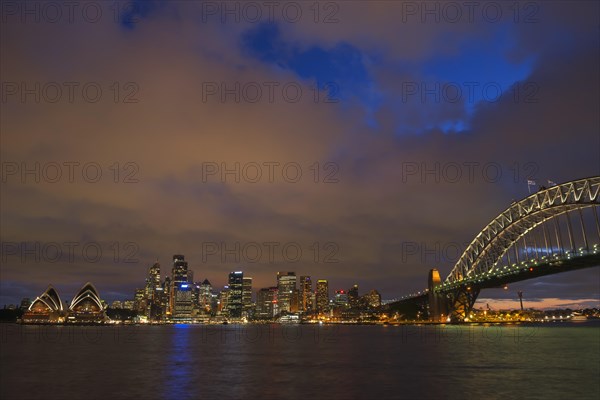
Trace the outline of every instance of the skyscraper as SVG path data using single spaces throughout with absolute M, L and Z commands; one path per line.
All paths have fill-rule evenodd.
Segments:
M 255 317 L 258 319 L 272 319 L 278 312 L 277 301 L 277 297 L 278 291 L 277 287 L 272 287 L 268 288 L 262 288 L 257 292 L 256 311 Z
M 300 301 L 299 290 L 295 287 L 292 291 L 290 298 L 290 312 L 293 313 L 298 313 L 300 310 Z
M 358 288 L 358 284 L 354 284 L 352 288 L 349 289 L 347 293 L 348 301 L 350 308 L 359 308 L 360 306 L 360 302 Z
M 163 285 L 163 307 L 165 316 L 168 318 L 172 317 L 173 307 L 172 289 L 171 278 L 168 276 L 166 276 Z
M 198 282 L 194 282 L 193 284 L 190 284 L 192 289 L 191 297 L 192 299 L 192 314 L 195 318 L 199 315 L 200 311 L 200 285 L 202 285 Z
M 220 315 L 227 316 L 229 315 L 228 303 L 229 299 L 229 295 L 230 291 L 229 286 L 224 286 L 223 290 L 219 292 L 218 297 L 217 304 L 218 306 L 217 311 Z
M 243 312 L 247 314 L 252 307 L 252 277 L 243 277 L 242 294 L 242 304 Z
M 193 284 L 189 283 L 182 283 L 178 285 L 175 291 L 174 302 L 174 311 L 172 319 L 177 322 L 190 322 L 192 315 L 192 288 Z
M 137 312 L 141 313 L 145 313 L 146 309 L 146 305 L 147 303 L 144 289 L 137 289 L 135 290 L 134 299 L 134 307 Z
M 242 303 L 243 281 L 243 271 L 237 271 L 229 273 L 229 295 L 227 304 L 227 308 L 229 312 L 229 316 L 232 318 L 240 318 L 242 315 L 243 301 Z
M 156 288 L 161 286 L 160 270 L 160 265 L 157 260 L 150 268 L 149 271 L 148 276 L 153 288 Z
M 310 276 L 301 276 L 300 279 L 299 298 L 300 296 L 300 311 L 305 312 L 312 312 L 312 282 Z
M 212 285 L 206 278 L 200 285 L 199 300 L 199 304 L 201 308 L 204 312 L 208 312 L 212 311 Z
M 154 320 L 161 320 L 165 317 L 165 313 L 167 309 L 166 305 L 168 296 L 165 295 L 164 288 L 160 286 L 156 288 L 154 296 L 154 300 L 151 307 L 150 314 L 150 318 Z
M 326 313 L 329 309 L 329 300 L 328 281 L 322 279 L 317 281 L 316 290 L 316 308 L 319 313 Z
M 146 279 L 145 294 L 147 299 L 151 301 L 153 300 L 155 288 L 160 286 L 160 264 L 157 262 L 150 267 L 148 271 L 148 275 Z
M 185 260 L 183 255 L 177 254 L 173 256 L 173 262 L 171 288 L 171 296 L 172 318 L 176 321 L 186 321 L 191 319 L 192 303 L 192 293 L 191 282 L 188 282 L 188 264 Z
M 188 282 L 188 264 L 185 260 L 183 255 L 173 255 L 172 281 L 174 284 L 174 286 L 179 286 L 179 284 Z
M 291 312 L 291 308 L 292 296 L 296 288 L 296 276 L 295 272 L 278 272 L 277 277 L 278 299 L 278 305 L 280 313 L 285 312 Z
M 163 314 L 163 289 L 161 285 L 160 272 L 160 265 L 157 260 L 149 269 L 146 284 L 146 290 L 145 294 L 146 298 L 146 316 L 153 320 L 161 319 Z

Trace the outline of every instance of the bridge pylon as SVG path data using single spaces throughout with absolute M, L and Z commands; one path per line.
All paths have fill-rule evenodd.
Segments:
M 447 300 L 444 294 L 438 292 L 434 289 L 442 284 L 440 275 L 438 270 L 434 268 L 429 271 L 428 280 L 428 296 L 429 316 L 429 320 L 433 322 L 446 322 L 448 314 L 448 309 Z
M 469 320 L 472 309 L 480 292 L 480 288 L 473 286 L 464 286 L 454 290 L 453 292 L 448 295 L 450 306 L 450 320 L 453 322 L 465 322 Z

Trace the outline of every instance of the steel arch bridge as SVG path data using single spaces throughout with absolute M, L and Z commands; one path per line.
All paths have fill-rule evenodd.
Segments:
M 465 278 L 472 277 L 492 272 L 497 269 L 497 262 L 509 249 L 514 243 L 533 228 L 549 219 L 572 210 L 599 205 L 600 177 L 593 177 L 564 183 L 538 192 L 512 205 L 493 220 L 478 234 L 466 249 L 450 273 L 445 282 L 450 283 L 457 282 Z
M 423 295 L 410 297 L 404 301 L 415 301 L 428 302 L 430 319 L 444 322 L 448 316 L 453 321 L 463 321 L 467 319 L 481 289 L 494 287 L 540 276 L 600 265 L 600 224 L 598 218 L 598 207 L 600 203 L 600 175 L 563 183 L 549 188 L 544 188 L 518 202 L 514 202 L 482 229 L 464 251 L 443 283 L 430 274 L 429 287 Z M 585 223 L 584 209 L 592 223 Z M 578 220 L 573 229 L 573 213 Z M 595 226 L 590 235 L 590 226 Z M 554 235 L 549 232 L 554 227 Z

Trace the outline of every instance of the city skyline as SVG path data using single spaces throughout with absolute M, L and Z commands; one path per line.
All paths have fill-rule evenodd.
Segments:
M 549 180 L 548 187 L 540 185 L 538 191 L 519 201 L 515 201 L 484 228 L 468 246 L 443 283 L 436 267 L 430 270 L 427 288 L 386 302 L 413 300 L 420 304 L 422 296 L 428 295 L 428 310 L 445 321 L 448 304 L 463 304 L 467 308 L 452 308 L 453 318 L 466 319 L 469 311 L 477 302 L 496 305 L 496 299 L 478 298 L 481 288 L 508 290 L 508 283 L 516 286 L 520 306 L 522 310 L 523 290 L 518 290 L 524 281 L 555 274 L 559 272 L 570 274 L 582 268 L 595 266 L 600 244 L 600 223 L 597 206 L 600 189 L 600 177 L 589 177 L 559 184 Z M 194 281 L 194 270 L 189 267 L 184 255 L 175 253 L 172 258 L 171 276 L 166 275 L 161 286 L 159 258 L 149 269 L 145 289 L 135 289 L 134 302 L 145 301 L 161 310 L 146 310 L 147 317 L 189 320 L 193 311 L 203 303 L 198 297 L 201 286 L 210 284 L 207 278 L 202 283 Z M 327 280 L 319 279 L 313 294 L 311 276 L 301 275 L 299 283 L 295 272 L 277 271 L 277 311 L 282 314 L 323 309 L 324 302 L 331 302 Z M 254 310 L 253 302 L 252 277 L 244 276 L 243 271 L 229 272 L 227 283 L 218 294 L 219 311 L 236 318 L 252 314 Z M 231 255 L 237 262 L 242 254 L 247 258 L 246 247 L 250 247 L 257 252 L 253 262 L 262 255 L 259 242 L 252 242 L 242 247 L 237 242 L 233 248 L 209 242 L 211 255 L 219 254 L 223 262 Z M 27 249 L 27 243 L 21 243 L 20 254 L 15 251 L 19 248 L 13 243 L 2 243 L 3 259 L 10 255 L 20 255 L 22 260 L 32 256 L 38 262 L 42 252 L 48 258 L 47 247 L 56 247 L 60 253 L 59 244 L 52 243 L 41 248 L 37 242 L 33 249 Z M 352 304 L 358 300 L 358 284 L 347 290 L 336 290 L 333 302 Z M 579 299 L 565 303 L 565 299 L 559 299 L 559 306 L 596 309 L 600 299 Z M 300 261 L 302 250 L 298 243 L 288 242 L 283 245 L 282 256 L 289 262 L 288 248 L 294 248 L 293 262 Z M 269 258 L 272 264 L 276 248 L 280 246 L 276 241 L 261 244 L 269 248 Z M 320 261 L 320 242 L 311 243 L 315 263 Z M 556 306 L 538 299 L 528 297 L 541 309 Z M 568 209 L 577 210 L 580 228 L 573 230 L 572 213 Z M 101 247 L 94 243 L 96 252 L 95 262 L 101 257 Z M 554 239 L 545 221 L 549 218 L 553 223 Z M 328 242 L 325 246 L 337 250 L 337 243 Z M 339 260 L 326 257 L 327 262 L 338 263 Z M 500 303 L 509 304 L 510 300 L 504 296 Z M 590 238 L 590 225 L 595 226 L 595 231 Z M 537 183 L 528 179 L 527 188 Z M 420 255 L 434 252 L 425 248 Z M 61 258 L 60 254 L 49 261 L 54 262 Z M 71 250 L 77 243 L 67 243 Z M 119 257 L 116 243 L 115 260 Z M 27 298 L 22 298 L 21 305 L 27 302 Z M 158 295 L 162 300 L 157 301 L 153 298 Z M 262 294 L 267 287 L 256 292 Z M 72 250 L 69 259 L 73 258 Z
M 558 298 L 546 298 L 542 299 L 530 298 L 526 298 L 526 302 L 530 308 L 544 310 L 548 309 L 569 308 L 576 309 L 593 308 L 597 308 L 600 302 L 597 298 L 585 299 L 579 299 L 575 301 L 570 301 Z M 483 296 L 477 301 L 476 305 L 479 309 L 484 305 L 499 309 L 511 309 L 515 310 L 519 308 L 521 304 L 517 297 L 518 290 L 514 289 L 515 299 L 508 299 L 490 298 Z M 327 302 L 334 299 L 329 293 L 329 280 L 305 274 L 297 277 L 302 278 L 307 278 L 311 284 L 312 304 L 318 309 L 318 295 L 319 281 L 324 284 Z M 229 278 L 224 280 L 225 284 L 221 285 L 212 285 L 208 276 L 203 279 L 196 281 L 184 281 L 187 283 L 199 284 L 208 283 L 209 286 L 218 293 L 224 288 L 228 288 L 230 282 Z M 103 296 L 102 300 L 109 305 L 115 302 L 134 301 L 134 295 L 130 295 L 124 294 L 123 297 L 114 297 L 110 298 Z M 259 286 L 252 286 L 251 295 L 251 301 L 257 300 L 259 292 L 269 289 L 269 285 L 263 287 Z M 147 269 L 148 276 L 152 276 L 154 271 L 160 270 L 160 259 L 156 258 L 155 262 Z M 156 282 L 160 283 L 160 276 L 167 278 L 172 279 L 172 275 L 158 272 L 158 274 L 154 273 L 156 278 Z M 334 291 L 349 291 L 360 285 L 356 282 L 350 289 L 346 289 L 336 286 Z M 5 307 L 12 305 L 18 305 L 25 298 L 30 299 L 36 296 L 26 296 L 18 302 L 2 305 Z M 297 289 L 300 296 L 302 292 L 302 279 L 297 281 Z M 398 298 L 382 298 L 382 302 L 398 301 Z M 277 277 L 280 272 L 277 272 L 273 280 L 274 288 L 277 288 Z M 59 287 L 52 283 L 48 283 L 45 287 Z M 131 290 L 132 294 L 141 289 L 137 288 Z M 174 255 L 173 257 L 183 257 L 183 255 Z M 236 271 L 232 271 L 227 274 L 230 275 Z M 145 281 L 148 285 L 149 278 Z M 218 282 L 213 277 L 213 282 Z

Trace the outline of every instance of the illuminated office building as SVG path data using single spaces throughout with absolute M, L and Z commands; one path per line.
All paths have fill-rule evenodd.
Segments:
M 134 308 L 138 313 L 145 314 L 146 310 L 147 302 L 146 300 L 145 289 L 135 289 L 134 300 Z
M 223 290 L 219 292 L 217 299 L 217 313 L 223 316 L 228 316 L 229 314 L 228 304 L 229 300 L 229 293 L 230 291 L 228 286 L 224 286 Z
M 256 309 L 255 318 L 258 319 L 269 320 L 273 318 L 278 312 L 278 287 L 271 287 L 269 288 L 264 288 L 260 289 L 257 293 Z
M 182 283 L 175 289 L 174 303 L 172 319 L 175 322 L 190 322 L 192 315 L 192 283 Z
M 328 280 L 318 280 L 316 287 L 316 308 L 319 313 L 326 313 L 329 309 L 329 299 Z
M 150 304 L 148 317 L 153 320 L 157 321 L 162 320 L 165 316 L 165 309 L 166 311 L 165 303 L 165 299 L 167 296 L 165 295 L 163 287 L 161 285 L 155 289 L 154 294 L 153 300 Z
M 208 279 L 206 279 L 200 284 L 199 297 L 199 304 L 202 311 L 206 313 L 211 312 L 213 299 L 212 286 Z
M 252 277 L 243 277 L 242 292 L 242 307 L 243 313 L 247 316 L 250 311 L 252 307 Z
M 184 255 L 173 255 L 172 281 L 175 285 L 173 286 L 178 286 L 182 283 L 188 283 L 188 264 L 185 260 Z
M 149 268 L 148 275 L 146 281 L 146 298 L 152 302 L 154 301 L 155 294 L 156 288 L 161 287 L 160 270 L 160 265 L 157 261 Z
M 116 300 L 114 300 L 111 305 L 111 308 L 116 309 L 122 309 L 123 307 L 122 301 Z
M 192 283 L 188 281 L 190 275 L 188 269 L 188 264 L 185 260 L 183 255 L 173 255 L 173 262 L 171 288 L 171 318 L 175 321 L 185 322 L 191 320 L 192 308 Z
M 376 308 L 381 306 L 381 296 L 377 290 L 371 290 L 366 294 L 362 297 L 363 299 L 364 304 L 369 308 Z
M 164 317 L 168 319 L 172 314 L 172 305 L 173 303 L 171 295 L 172 295 L 171 282 L 171 278 L 167 276 L 163 283 L 163 288 L 162 301 Z
M 334 303 L 336 307 L 341 307 L 345 308 L 349 306 L 348 299 L 348 292 L 343 290 L 336 290 L 335 292 Z
M 293 295 L 296 288 L 296 276 L 295 272 L 277 272 L 278 303 L 279 313 L 291 312 Z
M 347 291 L 348 303 L 349 307 L 355 309 L 360 307 L 360 299 L 358 290 L 358 286 L 356 283 L 355 285 Z
M 299 290 L 295 288 L 292 291 L 290 298 L 290 310 L 288 310 L 292 313 L 297 313 L 301 311 L 300 308 L 300 301 Z
M 300 276 L 299 293 L 299 303 L 300 301 L 299 307 L 300 311 L 305 312 L 311 312 L 312 310 L 313 297 L 311 276 Z
M 242 314 L 243 306 L 243 272 L 239 271 L 229 273 L 229 281 L 228 279 L 229 287 L 229 294 L 227 304 L 228 313 L 229 317 L 234 318 L 241 318 Z
M 145 315 L 152 320 L 159 320 L 163 317 L 164 309 L 164 291 L 161 284 L 160 273 L 160 265 L 157 261 L 150 267 L 146 281 L 145 295 L 146 305 Z

